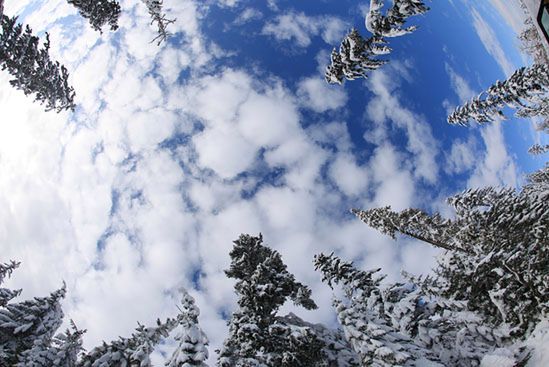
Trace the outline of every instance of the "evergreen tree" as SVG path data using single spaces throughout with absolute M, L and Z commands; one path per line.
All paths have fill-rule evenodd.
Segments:
M 323 276 L 322 280 L 332 287 L 336 284 L 342 285 L 346 301 L 335 299 L 334 304 L 339 321 L 351 346 L 360 357 L 361 365 L 366 366 L 413 366 L 421 359 L 436 362 L 437 360 L 428 350 L 417 345 L 406 333 L 410 334 L 410 325 L 417 322 L 416 318 L 423 314 L 414 312 L 420 306 L 416 299 L 413 303 L 412 312 L 403 308 L 394 306 L 403 298 L 403 292 L 396 292 L 395 288 L 385 292 L 381 289 L 380 284 L 384 277 L 376 275 L 380 269 L 368 271 L 358 271 L 351 263 L 345 262 L 333 255 L 315 255 L 315 268 L 321 272 Z M 405 333 L 399 330 L 403 329 Z
M 422 0 L 393 0 L 393 4 L 387 12 L 385 16 L 381 13 L 384 5 L 384 0 L 370 0 L 370 4 L 369 11 L 366 18 L 366 28 L 373 34 L 377 36 L 390 37 L 398 37 L 412 32 L 417 29 L 414 25 L 403 29 L 403 26 L 409 17 L 426 13 L 429 9 Z
M 21 293 L 21 290 L 12 290 L 5 288 L 0 288 L 0 307 L 4 307 L 9 301 L 17 296 Z M 12 273 L 20 264 L 16 262 L 12 261 L 9 263 L 4 264 L 0 263 L 0 285 L 2 284 L 5 278 L 9 277 Z
M 313 335 L 316 340 L 320 342 L 322 357 L 322 361 L 315 363 L 303 364 L 307 366 L 338 367 L 357 367 L 361 366 L 358 357 L 346 339 L 341 329 L 331 329 L 321 324 L 313 324 L 305 321 L 292 313 L 285 316 L 277 317 L 277 322 L 285 326 L 285 330 L 296 330 L 288 337 L 293 337 L 301 335 Z M 307 345 L 302 346 L 307 348 Z
M 498 81 L 486 91 L 462 106 L 457 107 L 448 117 L 448 122 L 452 124 L 467 125 L 469 120 L 474 120 L 480 123 L 492 122 L 496 120 L 505 118 L 502 109 L 506 106 L 517 109 L 516 115 L 520 117 L 529 117 L 538 116 L 549 117 L 549 66 L 545 64 L 535 64 L 530 67 L 523 67 L 517 70 L 506 80 L 502 82 Z
M 229 322 L 229 336 L 224 343 L 218 362 L 220 367 L 247 366 L 311 366 L 321 359 L 321 346 L 317 339 L 306 328 L 295 334 L 276 318 L 276 312 L 290 298 L 294 303 L 307 309 L 313 309 L 317 307 L 310 297 L 312 290 L 295 280 L 294 276 L 288 272 L 279 253 L 263 245 L 262 235 L 256 237 L 242 234 L 235 242 L 231 254 L 231 264 L 226 273 L 228 277 L 236 279 L 235 290 L 239 297 L 238 304 L 239 308 L 234 312 Z
M 180 330 L 176 338 L 178 342 L 178 346 L 165 366 L 172 367 L 190 367 L 192 366 L 207 367 L 206 361 L 208 357 L 208 340 L 205 334 L 200 328 L 198 324 L 198 317 L 200 312 L 193 299 L 184 289 L 183 293 L 180 318 Z
M 67 0 L 67 2 L 77 8 L 81 16 L 87 19 L 94 30 L 102 32 L 101 28 L 105 25 L 108 24 L 113 32 L 118 29 L 118 21 L 121 11 L 119 3 L 115 0 Z
M 386 209 L 375 211 L 354 211 L 369 225 L 389 235 L 394 235 L 394 230 L 410 236 L 407 226 L 410 222 L 415 226 L 414 231 L 421 234 L 413 237 L 446 250 L 435 269 L 440 296 L 447 299 L 466 302 L 468 310 L 483 316 L 484 320 L 493 327 L 508 325 L 513 336 L 521 336 L 529 332 L 542 316 L 548 312 L 549 302 L 549 275 L 546 270 L 549 266 L 549 206 L 546 176 L 541 172 L 532 183 L 518 193 L 510 189 L 485 188 L 466 191 L 449 199 L 456 212 L 456 219 L 442 220 L 438 214 L 431 217 L 432 221 L 416 221 L 409 217 L 416 210 L 411 210 L 395 213 Z M 381 219 L 375 220 L 369 219 L 368 213 L 377 213 Z M 395 225 L 394 218 L 404 219 L 405 226 Z M 439 232 L 441 222 L 444 230 Z M 429 218 L 424 213 L 420 217 Z
M 543 145 L 543 146 L 539 144 L 534 144 L 533 146 L 529 148 L 528 152 L 531 154 L 536 155 L 545 154 L 543 153 L 549 152 L 549 145 Z
M 172 34 L 167 31 L 167 26 L 172 23 L 176 22 L 176 19 L 168 19 L 165 14 L 162 13 L 163 0 L 142 0 L 145 4 L 151 17 L 151 24 L 156 23 L 157 25 L 157 31 L 158 35 L 151 41 L 153 42 L 158 40 L 158 46 Z
M 342 41 L 338 53 L 334 48 L 331 55 L 331 63 L 325 70 L 325 80 L 331 84 L 342 84 L 344 79 L 351 80 L 367 77 L 370 72 L 378 68 L 388 62 L 375 57 L 390 53 L 391 49 L 387 46 L 385 37 L 397 37 L 414 31 L 417 27 L 402 28 L 408 17 L 425 13 L 428 9 L 422 0 L 393 0 L 393 6 L 387 11 L 386 15 L 382 15 L 383 0 L 371 0 L 369 12 L 366 18 L 366 27 L 373 35 L 365 40 L 354 27 Z
M 335 83 L 342 84 L 344 79 L 351 80 L 359 78 L 366 78 L 369 72 L 378 68 L 386 63 L 386 61 L 373 58 L 376 56 L 389 53 L 390 49 L 383 44 L 383 40 L 379 37 L 372 37 L 366 40 L 361 36 L 357 30 L 353 28 L 346 36 L 343 40 L 340 46 L 339 53 L 334 49 L 331 56 L 332 63 L 326 68 L 325 78 L 328 83 Z
M 58 335 L 51 339 L 45 338 L 40 338 L 35 340 L 32 348 L 22 353 L 17 367 L 44 367 L 48 366 L 63 367 L 76 367 L 79 354 L 83 351 L 82 344 L 82 336 L 86 330 L 78 330 L 76 326 L 71 320 L 71 329 L 67 329 L 64 333 Z
M 0 355 L 7 365 L 16 365 L 21 355 L 34 347 L 36 342 L 43 340 L 45 344 L 52 338 L 55 332 L 62 323 L 63 314 L 60 302 L 64 298 L 66 289 L 64 284 L 62 288 L 54 292 L 48 297 L 40 298 L 36 298 L 18 303 L 9 303 L 0 309 Z
M 39 47 L 39 38 L 32 35 L 32 30 L 27 25 L 23 31 L 23 26 L 17 23 L 17 17 L 10 18 L 4 15 L 1 19 L 2 31 L 0 35 L 0 62 L 2 70 L 6 70 L 15 78 L 9 82 L 14 87 L 23 91 L 27 95 L 35 92 L 35 101 L 46 104 L 46 111 L 53 110 L 59 112 L 67 109 L 74 110 L 74 89 L 68 85 L 68 72 L 66 68 L 58 63 L 50 60 L 49 53 L 50 42 L 48 33 L 42 48 Z
M 82 367 L 124 366 L 151 367 L 150 355 L 153 351 L 155 346 L 164 338 L 168 337 L 170 332 L 179 324 L 179 320 L 170 318 L 163 322 L 158 319 L 156 327 L 145 327 L 139 323 L 134 333 L 128 338 L 121 337 L 117 340 L 107 343 L 103 342 L 101 346 L 96 347 L 89 352 L 83 355 L 77 366 Z

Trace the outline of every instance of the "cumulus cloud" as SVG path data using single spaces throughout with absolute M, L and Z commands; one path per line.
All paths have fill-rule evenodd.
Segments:
M 490 124 L 481 130 L 481 134 L 485 149 L 484 153 L 479 157 L 477 157 L 477 162 L 473 173 L 468 181 L 468 187 L 500 186 L 517 187 L 518 170 L 512 156 L 508 153 L 504 138 L 501 124 L 499 122 Z
M 389 124 L 393 124 L 406 132 L 407 138 L 406 146 L 408 151 L 413 154 L 413 172 L 416 177 L 421 178 L 430 183 L 436 183 L 438 176 L 438 166 L 435 159 L 438 154 L 438 144 L 434 138 L 430 126 L 423 117 L 404 106 L 398 97 L 398 86 L 399 76 L 391 69 L 385 68 L 385 71 L 379 70 L 372 74 L 368 84 L 369 89 L 373 92 L 374 96 L 368 103 L 366 110 L 366 114 L 369 120 L 374 123 L 374 127 L 367 132 L 365 136 L 367 140 L 374 143 L 388 139 Z
M 329 44 L 334 44 L 339 42 L 346 30 L 347 26 L 341 19 L 331 16 L 308 16 L 301 12 L 290 12 L 276 17 L 274 21 L 268 22 L 263 28 L 262 32 L 263 34 L 272 36 L 279 41 L 291 41 L 300 47 L 306 47 L 310 45 L 312 37 L 320 35 L 325 42 Z
M 338 109 L 346 105 L 347 100 L 347 96 L 344 89 L 337 86 L 331 86 L 326 83 L 322 77 L 322 75 L 315 75 L 315 76 L 304 79 L 298 84 L 298 94 L 302 106 L 312 109 L 313 111 L 321 113 L 330 110 Z

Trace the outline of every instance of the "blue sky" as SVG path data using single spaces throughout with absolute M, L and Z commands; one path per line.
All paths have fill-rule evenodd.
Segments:
M 6 0 L 6 14 L 17 14 L 38 33 L 50 32 L 53 56 L 68 66 L 77 95 L 76 113 L 48 113 L 8 85 L 9 75 L 0 73 L 0 241 L 4 260 L 20 260 L 23 264 L 9 285 L 24 288 L 24 297 L 46 294 L 67 281 L 66 315 L 88 331 L 85 337 L 86 347 L 129 333 L 138 320 L 146 323 L 177 312 L 178 288 L 188 288 L 202 311 L 201 322 L 215 350 L 225 337 L 225 318 L 236 305 L 231 283 L 224 275 L 231 243 L 241 233 L 263 233 L 266 242 L 279 251 L 297 279 L 311 286 L 320 310 L 312 312 L 297 311 L 287 304 L 284 311 L 295 311 L 308 320 L 334 324 L 330 292 L 311 267 L 313 254 L 333 251 L 365 268 L 380 267 L 395 280 L 401 271 L 428 272 L 438 251 L 405 238 L 395 243 L 365 226 L 348 213 L 348 209 L 391 205 L 397 209 L 413 206 L 450 215 L 443 198 L 467 187 L 520 184 L 523 174 L 543 165 L 543 158 L 530 157 L 525 151 L 535 141 L 548 141 L 534 132 L 531 122 L 511 119 L 501 124 L 455 128 L 445 123 L 449 110 L 530 61 L 516 50 L 516 32 L 522 21 L 519 9 L 502 0 L 483 1 L 459 0 L 430 2 L 431 11 L 410 21 L 419 27 L 415 33 L 391 40 L 390 62 L 368 78 L 330 87 L 322 80 L 329 53 L 349 28 L 356 26 L 365 37 L 364 17 L 369 1 L 332 1 L 164 0 L 167 15 L 178 20 L 170 26 L 174 36 L 160 47 L 149 42 L 155 37 L 143 3 L 123 0 L 119 31 L 95 33 L 64 0 Z

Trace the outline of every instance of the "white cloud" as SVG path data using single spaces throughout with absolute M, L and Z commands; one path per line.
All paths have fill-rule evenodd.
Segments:
M 519 2 L 510 2 L 506 0 L 489 0 L 492 5 L 499 13 L 507 23 L 508 25 L 512 27 L 515 33 L 519 34 L 524 27 L 524 23 L 526 16 L 523 11 L 520 7 Z
M 330 16 L 308 16 L 303 13 L 290 12 L 276 17 L 274 21 L 268 23 L 263 27 L 262 34 L 269 35 L 280 41 L 294 41 L 297 46 L 302 47 L 306 47 L 310 45 L 312 37 L 320 35 L 325 42 L 329 44 L 334 44 L 339 42 L 345 33 L 347 26 L 341 19 Z
M 317 75 L 301 80 L 298 86 L 298 94 L 302 105 L 320 113 L 330 110 L 338 109 L 346 105 L 347 100 L 347 96 L 344 89 L 339 86 L 328 85 L 323 79 L 321 75 Z
M 477 162 L 479 152 L 476 147 L 477 143 L 474 137 L 471 136 L 468 140 L 464 141 L 460 140 L 455 140 L 452 144 L 449 152 L 446 156 L 446 165 L 444 165 L 444 170 L 449 174 L 458 174 L 466 172 L 472 169 Z
M 241 25 L 249 22 L 254 20 L 258 20 L 262 18 L 264 14 L 260 11 L 254 8 L 249 7 L 251 8 L 247 8 L 241 12 L 239 16 L 235 19 L 234 24 L 239 25 Z
M 456 72 L 450 65 L 446 63 L 445 66 L 447 74 L 450 78 L 451 86 L 453 90 L 459 98 L 460 103 L 464 103 L 472 98 L 477 94 L 471 87 L 465 78 Z
M 489 124 L 481 130 L 481 134 L 486 150 L 480 161 L 478 156 L 475 169 L 468 181 L 467 187 L 504 186 L 516 187 L 518 174 L 516 166 L 513 159 L 507 151 L 505 141 L 502 130 L 501 123 L 497 123 Z
M 484 19 L 477 10 L 473 8 L 471 12 L 473 19 L 473 25 L 477 34 L 486 50 L 495 60 L 501 68 L 505 76 L 510 76 L 516 68 L 507 57 L 495 32 L 491 27 Z
M 411 163 L 414 167 L 413 173 L 416 177 L 425 179 L 428 183 L 436 183 L 438 176 L 438 166 L 436 162 L 436 157 L 438 153 L 438 144 L 434 138 L 429 125 L 424 118 L 402 105 L 398 95 L 398 74 L 385 67 L 385 71 L 379 70 L 373 73 L 368 83 L 369 89 L 373 92 L 375 97 L 368 102 L 366 113 L 368 118 L 374 123 L 374 127 L 365 136 L 369 142 L 380 142 L 386 140 L 388 135 L 386 123 L 390 122 L 406 132 L 407 138 L 406 148 L 413 156 Z

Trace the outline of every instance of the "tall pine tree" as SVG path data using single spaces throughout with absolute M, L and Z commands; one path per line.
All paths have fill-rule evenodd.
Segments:
M 109 25 L 111 30 L 114 31 L 118 29 L 118 21 L 121 11 L 119 3 L 115 0 L 67 0 L 69 4 L 70 4 L 77 8 L 81 16 L 87 19 L 94 30 L 102 32 L 102 27 L 107 24 Z
M 38 37 L 32 35 L 32 31 L 28 25 L 23 29 L 22 25 L 17 23 L 17 17 L 10 18 L 4 15 L 1 19 L 0 48 L 0 63 L 2 70 L 6 70 L 15 78 L 9 81 L 12 86 L 23 91 L 27 95 L 35 93 L 35 100 L 45 105 L 46 111 L 53 110 L 60 111 L 69 109 L 74 111 L 74 90 L 68 83 L 68 70 L 58 62 L 50 60 L 49 54 L 50 40 L 46 32 L 46 40 L 40 49 Z
M 504 81 L 498 81 L 478 96 L 465 104 L 456 108 L 448 117 L 449 124 L 467 125 L 470 119 L 480 123 L 494 122 L 497 119 L 505 119 L 503 108 L 507 106 L 517 110 L 516 115 L 520 117 L 528 117 L 541 116 L 549 120 L 549 65 L 543 64 L 535 64 L 530 67 L 523 67 L 515 71 L 509 78 Z
M 361 365 L 366 366 L 387 367 L 396 365 L 403 366 L 415 366 L 420 359 L 436 362 L 437 360 L 428 350 L 417 345 L 410 336 L 400 330 L 407 331 L 417 315 L 409 312 L 404 312 L 405 316 L 396 312 L 390 313 L 395 308 L 389 306 L 402 298 L 403 291 L 395 301 L 396 292 L 385 292 L 381 289 L 380 284 L 384 277 L 376 275 L 380 269 L 365 271 L 357 270 L 351 263 L 345 262 L 333 255 L 315 255 L 315 268 L 322 273 L 323 279 L 331 288 L 336 284 L 342 284 L 345 300 L 334 299 L 334 305 L 338 318 L 348 340 L 355 351 L 360 357 Z M 412 311 L 420 304 L 416 303 Z
M 76 367 L 80 353 L 83 351 L 82 342 L 82 336 L 86 330 L 79 330 L 71 320 L 71 328 L 62 333 L 57 335 L 53 338 L 37 338 L 34 342 L 32 348 L 21 353 L 17 367 L 48 367 L 52 366 L 59 367 Z
M 229 336 L 225 341 L 218 360 L 219 367 L 247 366 L 314 366 L 321 358 L 321 346 L 317 338 L 305 328 L 298 333 L 294 333 L 285 325 L 277 320 L 276 315 L 279 308 L 290 298 L 298 306 L 314 310 L 317 306 L 311 298 L 311 290 L 306 286 L 296 281 L 294 276 L 287 269 L 279 253 L 263 245 L 262 235 L 256 237 L 242 234 L 235 242 L 231 254 L 231 264 L 226 273 L 229 278 L 236 279 L 235 290 L 239 297 L 238 308 L 233 314 L 229 322 Z
M 326 67 L 325 76 L 326 82 L 332 84 L 342 84 L 344 80 L 352 80 L 360 78 L 367 78 L 369 73 L 385 64 L 387 60 L 377 59 L 379 55 L 389 54 L 391 50 L 384 38 L 401 36 L 412 32 L 417 28 L 413 26 L 402 28 L 409 17 L 427 12 L 428 10 L 423 0 L 393 0 L 393 6 L 384 14 L 382 13 L 384 4 L 383 0 L 371 0 L 369 11 L 365 19 L 366 28 L 373 35 L 365 40 L 354 27 L 345 37 L 340 44 L 339 52 L 334 48 L 331 55 L 331 63 Z
M 157 325 L 153 327 L 146 327 L 139 324 L 135 331 L 129 338 L 123 337 L 109 343 L 103 342 L 102 346 L 98 346 L 82 356 L 78 366 L 83 367 L 122 366 L 128 366 L 151 367 L 150 355 L 153 351 L 156 345 L 163 339 L 169 336 L 169 334 L 179 323 L 178 319 L 168 318 L 164 323 L 157 319 Z
M 429 216 L 422 212 L 412 209 L 397 213 L 385 208 L 381 210 L 353 211 L 370 226 L 392 236 L 397 231 L 445 250 L 436 269 L 438 287 L 443 298 L 466 302 L 468 309 L 482 315 L 487 323 L 495 327 L 508 325 L 513 336 L 522 336 L 529 332 L 549 309 L 549 235 L 549 194 L 547 177 L 543 170 L 520 192 L 510 189 L 485 188 L 468 190 L 449 199 L 449 203 L 457 212 L 454 219 L 443 219 L 437 214 Z
M 61 307 L 61 301 L 64 297 L 66 292 L 65 285 L 62 288 L 54 292 L 49 297 L 37 297 L 33 299 L 17 303 L 9 303 L 0 308 L 0 358 L 9 366 L 16 365 L 23 354 L 34 347 L 36 342 L 41 340 L 46 344 L 52 338 L 62 322 L 63 314 Z
M 189 367 L 193 366 L 202 367 L 207 367 L 206 361 L 208 358 L 208 340 L 205 334 L 198 325 L 198 317 L 200 312 L 193 299 L 184 289 L 182 293 L 181 311 L 179 323 L 180 329 L 176 337 L 178 344 L 176 349 L 165 366 L 172 367 Z

